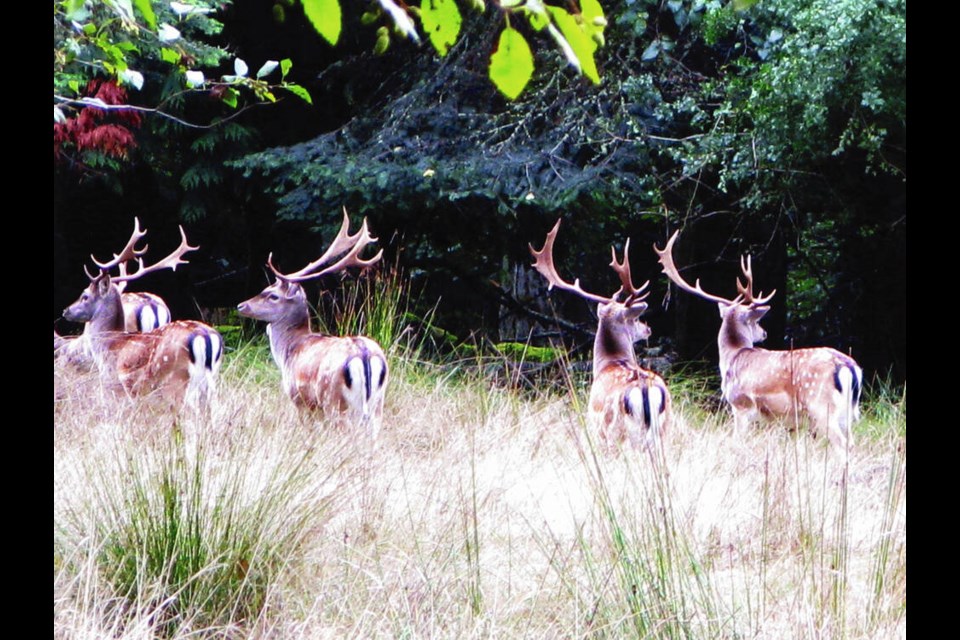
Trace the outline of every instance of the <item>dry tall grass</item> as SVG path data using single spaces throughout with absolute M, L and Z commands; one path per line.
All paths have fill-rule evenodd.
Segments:
M 868 409 L 845 482 L 824 440 L 772 428 L 734 439 L 728 414 L 710 415 L 693 403 L 695 393 L 675 388 L 677 421 L 660 460 L 631 450 L 616 458 L 595 453 L 578 405 L 587 390 L 577 381 L 568 394 L 522 394 L 496 386 L 470 368 L 444 368 L 395 357 L 381 438 L 375 443 L 301 419 L 280 389 L 277 374 L 263 349 L 228 359 L 222 374 L 219 405 L 212 416 L 174 420 L 126 404 L 110 415 L 108 401 L 75 392 L 96 381 L 59 383 L 54 415 L 54 632 L 58 638 L 249 637 L 263 638 L 666 637 L 705 638 L 899 638 L 906 633 L 905 398 L 884 402 L 885 416 Z

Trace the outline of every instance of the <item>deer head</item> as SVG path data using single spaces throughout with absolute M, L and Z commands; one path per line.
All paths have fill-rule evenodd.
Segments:
M 308 321 L 308 307 L 306 297 L 300 283 L 344 270 L 350 267 L 369 268 L 382 258 L 382 249 L 372 258 L 362 260 L 359 256 L 366 246 L 378 240 L 370 235 L 365 218 L 357 234 L 350 234 L 348 214 L 345 209 L 341 228 L 333 242 L 321 257 L 295 272 L 283 274 L 273 265 L 271 252 L 266 264 L 276 278 L 275 282 L 264 289 L 260 294 L 238 305 L 238 311 L 242 315 L 273 324 L 298 324 Z M 334 259 L 342 255 L 340 259 L 326 267 Z
M 701 298 L 718 304 L 722 325 L 720 336 L 721 349 L 725 346 L 736 348 L 749 347 L 766 339 L 766 331 L 758 324 L 770 309 L 767 303 L 775 295 L 776 289 L 764 297 L 762 293 L 757 297 L 753 292 L 753 275 L 750 255 L 741 258 L 741 268 L 746 282 L 737 279 L 738 296 L 730 299 L 710 294 L 702 289 L 699 279 L 692 286 L 683 279 L 673 260 L 672 250 L 680 231 L 676 231 L 671 237 L 663 250 L 659 249 L 654 244 L 654 250 L 658 256 L 664 272 L 673 283 L 683 290 Z
M 610 359 L 625 358 L 635 362 L 633 344 L 638 341 L 648 339 L 651 333 L 648 325 L 639 319 L 647 308 L 645 300 L 650 293 L 646 291 L 649 281 L 638 287 L 633 285 L 629 260 L 629 238 L 625 244 L 622 262 L 618 261 L 615 248 L 611 247 L 612 259 L 610 265 L 620 278 L 621 287 L 611 296 L 603 296 L 585 291 L 580 285 L 578 277 L 571 284 L 560 277 L 554 265 L 553 248 L 560 224 L 559 219 L 547 236 L 542 248 L 538 252 L 530 243 L 529 248 L 535 260 L 534 267 L 548 281 L 548 290 L 555 287 L 575 294 L 585 299 L 598 303 L 597 312 L 599 322 L 594 357 L 595 370 Z

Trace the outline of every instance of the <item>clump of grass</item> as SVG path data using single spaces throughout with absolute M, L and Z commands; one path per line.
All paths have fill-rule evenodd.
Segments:
M 880 377 L 870 382 L 863 391 L 861 405 L 861 420 L 854 426 L 854 432 L 857 437 L 864 437 L 871 440 L 875 440 L 893 437 L 901 437 L 906 435 L 906 385 L 898 386 L 892 383 L 889 379 Z
M 327 321 L 321 317 L 321 325 L 334 335 L 364 335 L 371 338 L 389 352 L 405 333 L 405 327 L 412 305 L 409 282 L 396 266 L 385 269 L 374 269 L 363 272 L 356 278 L 346 281 L 341 291 L 331 299 L 332 323 L 328 325 Z
M 319 479 L 312 471 L 317 462 L 314 448 L 300 448 L 304 439 L 274 439 L 264 444 L 241 432 L 225 438 L 223 433 L 195 433 L 198 424 L 169 432 L 140 434 L 129 432 L 80 444 L 81 449 L 55 467 L 55 548 L 72 549 L 60 553 L 59 571 L 74 580 L 63 578 L 62 606 L 81 607 L 90 594 L 78 587 L 96 585 L 96 591 L 106 595 L 106 614 L 121 631 L 146 624 L 156 637 L 176 637 L 191 633 L 211 633 L 241 637 L 263 619 L 283 574 L 300 552 L 305 536 L 327 517 L 336 491 L 329 483 L 334 467 Z M 69 487 L 79 481 L 90 488 L 82 496 Z

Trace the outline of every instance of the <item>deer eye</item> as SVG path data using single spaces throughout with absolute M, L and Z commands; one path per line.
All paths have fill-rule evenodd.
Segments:
M 271 293 L 269 296 L 269 299 L 274 302 L 276 302 L 280 300 L 280 299 L 279 295 L 275 293 Z

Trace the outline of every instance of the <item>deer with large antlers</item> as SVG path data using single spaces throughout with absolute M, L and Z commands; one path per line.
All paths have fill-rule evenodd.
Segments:
M 368 260 L 359 257 L 363 250 L 377 239 L 370 235 L 365 218 L 358 233 L 349 234 L 349 219 L 345 209 L 341 228 L 333 242 L 321 257 L 296 272 L 283 274 L 273 265 L 271 253 L 266 264 L 277 280 L 259 294 L 238 305 L 240 315 L 268 322 L 267 331 L 273 357 L 281 371 L 283 389 L 299 408 L 327 417 L 340 426 L 352 425 L 367 429 L 372 438 L 377 437 L 382 421 L 383 404 L 388 374 L 387 360 L 381 347 L 372 339 L 360 336 L 342 337 L 324 335 L 312 332 L 307 298 L 300 283 L 342 271 L 350 267 L 367 268 L 380 261 L 382 250 Z
M 665 275 L 681 289 L 701 298 L 718 304 L 721 320 L 718 342 L 722 395 L 733 411 L 737 430 L 742 431 L 759 418 L 786 418 L 795 422 L 802 416 L 806 416 L 814 433 L 825 431 L 842 462 L 846 463 L 852 435 L 851 427 L 859 417 L 859 401 L 862 383 L 862 370 L 852 358 L 834 349 L 825 347 L 772 351 L 753 347 L 767 337 L 759 322 L 770 309 L 767 304 L 776 292 L 754 295 L 751 256 L 741 257 L 741 267 L 746 283 L 737 280 L 738 296 L 729 299 L 707 293 L 702 288 L 698 279 L 693 287 L 682 278 L 673 260 L 672 250 L 680 231 L 676 231 L 662 250 L 654 246 Z
M 628 255 L 629 239 L 625 245 L 622 261 L 618 261 L 615 249 L 611 247 L 613 259 L 610 265 L 620 278 L 621 286 L 610 298 L 583 291 L 577 278 L 572 284 L 561 279 L 554 265 L 553 247 L 560 224 L 559 219 L 547 236 L 543 246 L 538 252 L 530 243 L 529 248 L 535 260 L 534 267 L 548 281 L 548 290 L 556 287 L 597 303 L 598 324 L 593 353 L 593 381 L 589 401 L 588 416 L 591 424 L 598 430 L 602 441 L 611 449 L 628 439 L 635 449 L 645 444 L 650 449 L 660 441 L 671 420 L 671 397 L 666 385 L 660 375 L 639 366 L 633 344 L 650 337 L 650 328 L 640 318 L 647 308 L 646 302 L 648 281 L 639 287 L 633 286 Z
M 118 290 L 121 294 L 121 302 L 123 309 L 125 331 L 131 333 L 151 331 L 171 321 L 172 317 L 168 306 L 160 296 L 146 292 L 126 292 L 125 288 L 128 281 L 165 268 L 174 268 L 180 263 L 168 258 L 154 265 L 144 266 L 142 258 L 148 249 L 146 245 L 139 249 L 135 247 L 146 235 L 146 230 L 141 230 L 139 220 L 136 216 L 134 230 L 126 245 L 120 253 L 114 255 L 114 259 L 101 263 L 92 255 L 91 259 L 101 272 L 109 272 L 116 268 L 121 279 L 114 280 Z M 92 362 L 92 354 L 87 325 L 82 336 L 61 336 L 54 331 L 54 356 L 64 355 L 71 363 L 82 367 Z M 180 256 L 198 248 L 189 246 L 185 235 L 181 226 L 181 237 Z M 139 270 L 128 279 L 128 264 L 132 261 L 138 261 Z M 92 279 L 96 276 L 87 271 L 88 278 Z
M 151 272 L 186 264 L 183 255 L 192 250 L 181 227 L 181 244 L 169 255 L 153 265 L 145 266 L 142 255 L 147 249 L 137 250 L 135 246 L 145 232 L 140 232 L 138 223 L 133 236 L 125 249 L 112 260 L 103 264 L 93 259 L 100 271 L 96 274 L 87 273 L 90 284 L 76 301 L 65 310 L 63 315 L 67 320 L 86 323 L 84 336 L 92 358 L 106 387 L 113 390 L 119 389 L 132 396 L 155 395 L 178 410 L 184 403 L 190 406 L 200 407 L 209 405 L 215 391 L 216 375 L 222 359 L 223 341 L 219 333 L 209 325 L 195 321 L 177 321 L 164 324 L 149 332 L 127 333 L 127 321 L 121 291 L 125 284 Z M 121 267 L 122 274 L 111 278 L 109 270 L 129 260 L 136 260 L 139 268 L 133 273 L 126 273 L 125 265 Z

